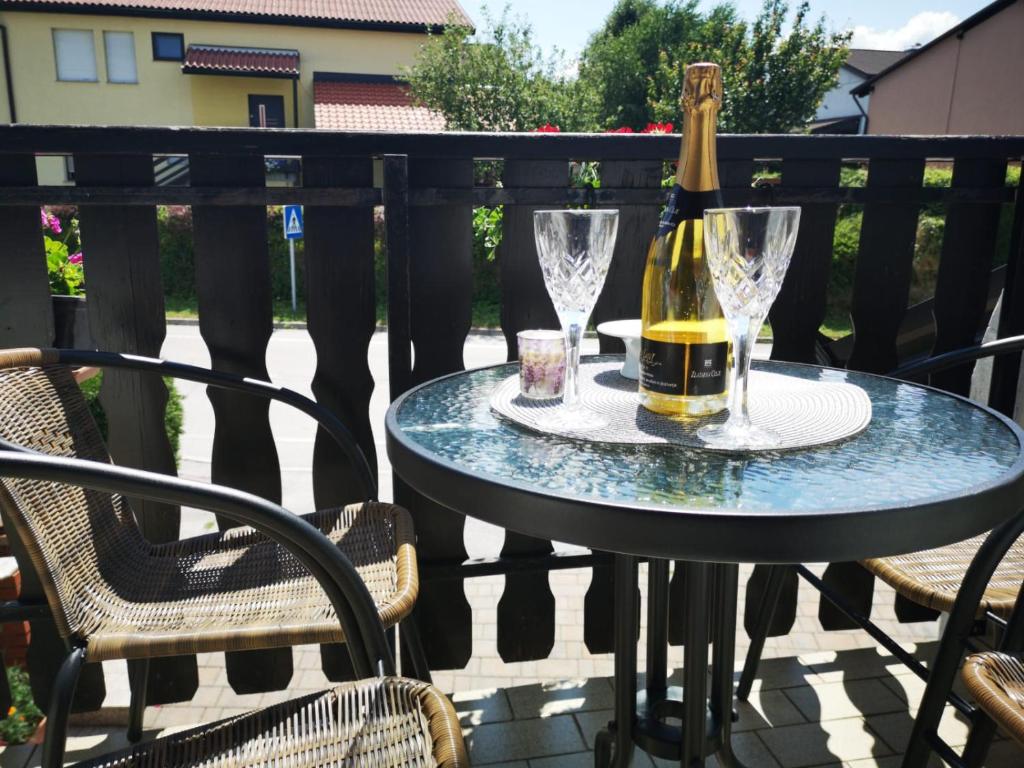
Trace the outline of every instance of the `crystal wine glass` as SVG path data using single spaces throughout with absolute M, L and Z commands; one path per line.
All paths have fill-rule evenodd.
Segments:
M 705 211 L 703 234 L 706 253 L 715 291 L 728 324 L 733 345 L 732 382 L 728 420 L 722 424 L 708 425 L 699 430 L 698 435 L 709 447 L 734 450 L 771 448 L 780 444 L 782 438 L 777 433 L 751 423 L 748 410 L 748 383 L 751 354 L 760 329 L 771 306 L 780 289 L 795 246 L 800 216 L 800 207 L 752 207 L 731 209 L 713 209 Z
M 552 300 L 565 337 L 566 363 L 562 405 L 543 424 L 554 428 L 591 429 L 606 425 L 607 421 L 597 415 L 582 408 L 579 402 L 579 363 L 581 339 L 608 272 L 617 233 L 618 210 L 539 210 L 534 213 L 534 228 L 539 260 L 547 290 Z

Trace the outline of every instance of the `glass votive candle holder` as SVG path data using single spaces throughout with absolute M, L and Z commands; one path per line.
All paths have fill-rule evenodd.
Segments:
M 517 333 L 520 367 L 520 392 L 525 397 L 533 399 L 548 399 L 562 396 L 564 384 L 566 360 L 564 335 L 561 331 L 547 330 L 528 330 Z

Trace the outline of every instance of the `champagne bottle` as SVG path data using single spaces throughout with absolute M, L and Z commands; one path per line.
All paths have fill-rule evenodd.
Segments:
M 676 416 L 701 416 L 715 413 L 726 407 L 729 333 L 715 294 L 704 251 L 702 218 L 705 208 L 721 207 L 716 154 L 716 119 L 722 93 L 721 67 L 705 62 L 686 67 L 682 97 L 683 117 L 683 139 L 676 180 L 648 253 L 643 283 L 640 370 L 640 402 L 651 411 Z

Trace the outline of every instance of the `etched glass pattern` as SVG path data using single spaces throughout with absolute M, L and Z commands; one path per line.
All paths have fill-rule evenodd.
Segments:
M 581 407 L 579 403 L 579 357 L 582 336 L 605 281 L 613 254 L 618 222 L 618 210 L 542 210 L 534 212 L 534 229 L 539 261 L 546 287 L 559 319 L 565 338 L 566 362 L 562 407 L 550 416 L 552 425 L 573 426 L 577 428 L 598 427 L 603 424 L 602 418 Z

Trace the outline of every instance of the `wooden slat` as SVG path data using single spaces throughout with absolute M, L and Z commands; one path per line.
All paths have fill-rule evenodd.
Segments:
M 643 275 L 648 247 L 657 227 L 663 192 L 661 186 L 664 164 L 660 159 L 633 161 L 605 161 L 601 163 L 601 189 L 620 187 L 628 190 L 657 191 L 659 201 L 652 205 L 616 206 L 620 213 L 615 250 L 607 279 L 592 316 L 592 323 L 596 325 L 607 320 L 639 318 Z M 612 568 L 595 566 L 592 571 L 592 578 L 584 600 L 584 643 L 590 653 L 606 653 L 612 651 L 614 628 L 613 623 L 614 581 Z M 599 336 L 600 352 L 624 352 L 622 340 Z
M 719 182 L 723 190 L 729 189 L 734 190 L 725 205 L 746 205 L 751 203 L 756 193 L 751 187 L 751 181 L 755 164 L 751 158 L 719 162 Z M 687 563 L 676 561 L 673 568 L 673 572 L 669 587 L 669 613 L 668 632 L 670 645 L 683 646 L 686 630 L 687 615 L 685 610 L 686 596 L 685 576 Z M 786 610 L 787 602 L 782 600 L 778 612 Z
M 0 282 L 0 347 L 29 346 L 49 346 L 53 342 L 54 327 L 38 205 L 0 208 L 0 268 L 4 277 Z M 27 661 L 35 701 L 48 702 L 59 663 L 67 652 L 50 619 L 31 621 L 32 642 L 28 648 Z M 13 530 L 9 529 L 10 546 L 21 571 L 21 599 L 34 601 L 45 601 L 45 594 L 30 557 Z M 97 665 L 85 667 L 74 705 L 77 711 L 93 711 L 101 705 L 106 693 L 102 669 Z M 6 157 L 0 164 L 0 187 L 30 185 L 36 182 L 35 158 L 30 155 Z
M 0 347 L 35 346 L 48 346 L 53 342 L 54 330 L 45 255 L 38 206 L 24 205 L 0 207 L 0 266 L 3 276 L 0 286 Z M 0 188 L 30 186 L 36 184 L 36 171 L 35 158 L 31 155 L 17 155 L 4 158 L 0 165 Z
M 796 570 L 788 567 L 784 576 L 779 598 L 767 633 L 768 637 L 784 636 L 790 632 L 795 622 L 799 580 Z M 763 600 L 768 574 L 768 566 L 756 565 L 747 583 L 743 622 L 744 628 L 749 637 L 753 635 L 759 610 Z
M 463 346 L 470 326 L 472 290 L 472 209 L 468 206 L 453 206 L 428 209 L 413 209 L 408 211 L 408 237 L 402 238 L 400 221 L 393 235 L 389 224 L 389 281 L 401 279 L 407 263 L 410 336 L 416 352 L 413 370 L 391 372 L 403 386 L 412 386 L 444 374 L 463 369 Z M 462 669 L 472 656 L 472 612 L 464 592 L 463 579 L 422 584 L 415 614 L 431 669 Z M 419 558 L 424 561 L 464 560 L 467 556 L 463 541 L 464 517 L 417 494 L 395 477 L 395 499 L 411 511 L 417 532 Z M 408 164 L 408 179 L 411 186 L 441 185 L 472 187 L 473 168 L 471 159 L 448 162 L 413 158 Z M 401 182 L 401 161 L 393 161 L 389 177 L 386 162 L 385 181 Z M 398 336 L 388 342 L 402 347 L 392 361 L 407 359 L 406 341 Z M 403 198 L 401 189 L 393 189 L 385 194 Z
M 268 378 L 265 361 L 266 349 L 272 330 L 272 314 L 266 209 L 258 206 L 218 207 L 194 207 L 193 212 L 197 292 L 201 335 L 208 346 L 213 369 L 260 379 Z M 269 402 L 263 399 L 208 387 L 208 394 L 216 419 L 213 442 L 211 475 L 213 482 L 245 490 L 278 503 L 281 499 L 281 475 L 277 452 L 269 422 Z M 286 688 L 292 676 L 292 654 L 290 649 L 230 653 L 226 655 L 228 678 L 236 693 L 249 693 Z M 265 183 L 263 157 L 229 158 L 197 154 L 190 157 L 190 176 L 192 185 L 229 184 L 256 186 Z M 221 529 L 234 526 L 230 521 L 218 519 Z
M 0 154 L 57 154 L 83 152 L 130 154 L 160 153 L 164 154 L 221 153 L 235 157 L 251 155 L 318 156 L 335 155 L 342 144 L 349 155 L 405 154 L 442 159 L 487 158 L 526 159 L 555 159 L 561 157 L 599 158 L 604 160 L 673 159 L 678 155 L 680 135 L 649 135 L 452 132 L 425 134 L 336 132 L 317 129 L 263 129 L 208 127 L 196 128 L 9 125 L 0 127 Z M 913 156 L 937 158 L 1021 157 L 1024 139 L 1016 136 L 1005 137 L 835 136 L 749 134 L 719 136 L 718 147 L 719 161 L 755 158 L 828 159 L 833 157 L 895 159 Z
M 791 263 L 780 291 L 769 315 L 773 333 L 772 360 L 813 363 L 818 332 L 826 313 L 827 293 L 837 209 L 835 204 L 812 204 L 802 204 L 798 238 Z M 782 168 L 782 183 L 790 187 L 811 186 L 838 186 L 840 178 L 840 159 L 826 161 L 784 161 Z
M 317 353 L 317 367 L 311 386 L 317 401 L 337 415 L 353 433 L 376 475 L 376 452 L 369 417 L 369 404 L 374 385 L 368 362 L 368 347 L 376 325 L 375 303 L 373 206 L 356 207 L 307 206 L 304 211 L 305 236 L 304 249 L 308 329 Z M 365 498 L 357 478 L 339 446 L 322 428 L 317 433 L 313 457 L 314 498 L 318 509 L 339 506 Z M 308 187 L 335 185 L 371 185 L 373 181 L 373 160 L 369 158 L 329 157 L 303 158 L 303 184 Z M 330 680 L 350 679 L 353 675 L 347 650 L 341 645 L 320 646 L 324 671 Z
M 498 257 L 501 291 L 501 325 L 507 346 L 507 360 L 517 360 L 517 332 L 528 329 L 560 329 L 559 321 L 545 286 L 538 259 L 533 230 L 533 214 L 537 206 L 505 205 L 503 209 L 503 230 L 502 241 L 498 248 Z M 526 184 L 537 187 L 564 188 L 568 184 L 569 166 L 566 160 L 535 162 L 508 160 L 505 164 L 502 182 L 507 189 Z
M 87 244 L 85 270 L 90 331 L 99 349 L 155 357 L 159 357 L 166 332 L 155 207 L 84 206 L 79 212 L 83 242 Z M 174 455 L 166 433 L 165 420 L 168 392 L 160 376 L 112 370 L 104 374 L 99 398 L 108 422 L 108 448 L 115 464 L 173 475 L 177 473 Z M 128 156 L 81 155 L 75 157 L 76 179 L 94 185 L 153 184 L 153 163 L 150 155 Z M 191 700 L 198 687 L 198 672 L 195 656 L 152 660 L 147 695 L 149 705 Z M 179 537 L 180 509 L 176 506 L 131 498 L 130 503 L 146 539 L 157 544 L 175 540 Z
M 1016 192 L 1017 198 L 1013 214 L 1011 236 L 1002 308 L 997 335 L 1001 338 L 1024 333 L 1024 246 L 1024 186 L 1019 186 Z M 989 403 L 992 407 L 1009 416 L 1014 415 L 1017 396 L 1021 354 L 997 357 L 994 361 Z
M 541 273 L 534 235 L 533 216 L 536 206 L 506 205 L 503 210 L 503 232 L 498 254 L 501 288 L 501 323 L 507 346 L 507 360 L 517 360 L 517 334 L 520 330 L 541 328 L 559 329 L 559 323 Z M 497 607 L 497 645 L 500 656 L 506 663 L 546 658 L 553 647 L 555 632 L 555 601 L 546 572 L 507 575 L 504 590 Z M 503 184 L 507 187 L 529 184 L 536 187 L 565 187 L 568 183 L 568 164 L 565 159 L 542 162 L 507 161 L 504 168 Z M 501 556 L 542 556 L 553 551 L 551 542 L 506 531 Z
M 916 203 L 892 203 L 883 205 L 871 204 L 865 206 L 854 281 L 851 316 L 855 337 L 853 349 L 847 365 L 852 369 L 882 374 L 895 368 L 899 363 L 896 340 L 907 307 L 919 208 Z M 912 190 L 921 187 L 925 160 L 919 158 L 896 160 L 871 160 L 867 183 L 869 188 L 881 187 Z
M 149 187 L 127 186 L 117 187 L 19 186 L 0 189 L 0 207 L 30 203 L 147 206 L 159 204 L 224 206 L 297 204 L 348 207 L 363 207 L 381 203 L 380 192 L 374 188 L 333 186 L 320 188 L 270 187 L 219 187 L 201 188 L 178 186 Z M 409 203 L 415 207 L 464 204 L 487 206 L 511 204 L 540 206 L 593 205 L 605 207 L 663 205 L 668 196 L 668 189 L 616 187 L 589 188 L 531 186 L 527 184 L 513 188 L 483 186 L 470 189 L 463 188 L 431 187 L 414 190 Z M 855 204 L 899 202 L 940 203 L 954 202 L 1007 203 L 1013 200 L 1012 189 L 965 187 L 961 188 L 933 187 L 899 191 L 856 187 L 798 186 L 770 185 L 772 202 L 779 205 L 813 203 Z M 749 183 L 740 188 L 722 185 L 726 205 L 736 204 L 749 195 Z M 639 164 L 659 161 L 636 160 Z M 624 163 L 628 161 L 606 161 L 610 163 Z
M 605 321 L 640 317 L 642 282 L 648 248 L 657 228 L 660 211 L 659 205 L 619 206 L 619 222 L 614 254 L 606 281 L 593 313 L 592 320 L 594 325 Z M 663 175 L 663 163 L 659 161 L 609 161 L 601 163 L 601 188 L 610 187 L 660 189 Z M 601 337 L 601 352 L 624 352 L 622 340 Z
M 871 614 L 875 579 L 873 574 L 856 562 L 829 563 L 823 574 L 822 581 L 832 590 L 843 597 L 846 604 L 868 619 Z M 860 627 L 840 611 L 827 599 L 820 597 L 818 615 L 820 624 L 825 631 L 856 629 Z

